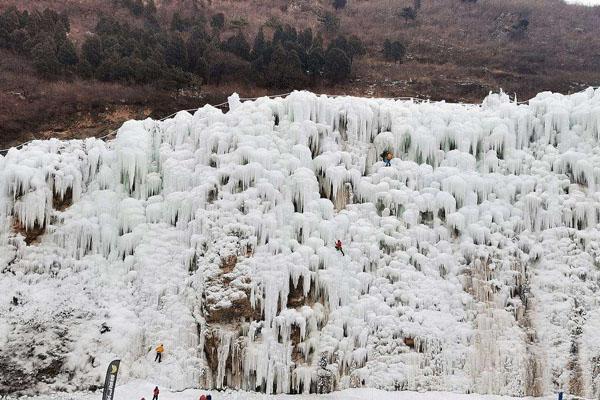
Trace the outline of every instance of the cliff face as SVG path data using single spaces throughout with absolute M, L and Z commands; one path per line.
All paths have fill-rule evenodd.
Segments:
M 140 377 L 177 390 L 190 387 L 237 388 L 274 393 L 326 392 L 351 387 L 376 387 L 391 390 L 435 390 L 539 396 L 561 387 L 577 395 L 597 396 L 600 349 L 594 339 L 600 319 L 597 301 L 600 207 L 595 190 L 600 181 L 600 91 L 591 89 L 571 96 L 542 93 L 525 105 L 512 104 L 505 95 L 490 95 L 481 106 L 320 96 L 298 91 L 287 97 L 240 103 L 233 95 L 226 114 L 210 106 L 163 121 L 127 121 L 113 140 L 38 141 L 0 157 L 0 282 L 6 290 L 0 291 L 1 393 L 84 389 L 101 385 L 106 364 L 113 358 L 122 359 L 121 382 Z M 162 363 L 153 363 L 153 348 L 160 342 L 167 348 Z M 377 156 L 386 150 L 394 154 L 391 167 L 385 167 Z M 344 254 L 333 248 L 339 238 Z

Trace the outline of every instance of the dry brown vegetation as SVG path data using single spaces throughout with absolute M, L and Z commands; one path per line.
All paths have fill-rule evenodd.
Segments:
M 524 100 L 543 90 L 573 92 L 590 85 L 600 85 L 600 8 L 569 5 L 560 0 L 481 0 L 471 3 L 455 0 L 422 0 L 416 21 L 407 23 L 399 15 L 401 8 L 413 5 L 413 0 L 348 0 L 347 7 L 335 13 L 341 20 L 340 33 L 358 35 L 366 44 L 369 54 L 354 63 L 353 80 L 342 85 L 310 87 L 317 92 L 371 96 L 417 96 L 439 100 L 479 102 L 490 90 L 502 89 Z M 87 81 L 49 82 L 36 77 L 27 61 L 3 52 L 0 58 L 0 143 L 5 145 L 40 136 L 88 136 L 118 125 L 126 118 L 164 115 L 181 108 L 190 108 L 224 100 L 227 94 L 237 90 L 243 97 L 267 94 L 268 90 L 234 82 L 218 86 L 204 86 L 201 93 L 185 94 L 162 91 L 147 87 L 128 86 Z M 322 28 L 318 17 L 327 11 L 334 11 L 328 0 L 155 0 L 160 21 L 167 24 L 175 10 L 188 17 L 223 12 L 228 21 L 244 18 L 247 22 L 245 32 L 250 38 L 269 20 L 302 28 L 310 27 L 316 32 Z M 3 0 L 0 9 L 12 5 L 22 8 L 67 10 L 71 21 L 71 37 L 77 44 L 92 30 L 101 13 L 114 15 L 133 24 L 142 23 L 127 11 L 106 0 L 41 0 L 35 1 Z M 407 44 L 407 60 L 401 64 L 384 61 L 381 55 L 382 41 L 387 38 Z M 522 38 L 511 37 L 511 27 L 523 17 L 529 21 L 527 32 Z M 222 36 L 230 35 L 234 29 L 226 29 Z

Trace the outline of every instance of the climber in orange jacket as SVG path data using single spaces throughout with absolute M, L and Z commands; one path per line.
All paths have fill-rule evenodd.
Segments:
M 341 252 L 342 256 L 345 256 L 342 246 L 342 242 L 338 239 L 335 244 L 335 249 L 340 252 Z
M 154 361 L 156 362 L 157 360 L 160 364 L 162 358 L 162 354 L 164 351 L 164 349 L 163 344 L 159 344 L 159 345 L 156 349 L 156 356 Z

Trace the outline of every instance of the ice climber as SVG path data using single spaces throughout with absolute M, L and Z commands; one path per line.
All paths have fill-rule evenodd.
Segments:
M 386 167 L 392 166 L 391 165 L 391 159 L 393 158 L 393 154 L 389 151 L 385 150 L 380 156 L 381 156 L 383 161 L 384 161 Z
M 153 391 L 153 399 L 151 400 L 158 400 L 158 397 L 160 392 L 158 386 L 156 386 Z
M 341 252 L 342 256 L 345 256 L 342 246 L 342 242 L 338 239 L 335 244 L 335 249 L 340 252 Z
M 211 394 L 208 394 L 206 398 L 206 400 L 212 400 L 212 398 Z
M 154 361 L 156 362 L 157 360 L 160 364 L 162 358 L 162 354 L 164 351 L 164 349 L 163 344 L 159 344 L 159 345 L 156 349 L 156 356 Z
M 206 400 L 206 396 L 203 394 L 202 394 L 199 399 L 200 400 Z

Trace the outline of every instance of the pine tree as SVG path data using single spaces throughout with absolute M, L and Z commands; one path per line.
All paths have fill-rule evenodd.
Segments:
M 337 10 L 345 8 L 346 4 L 347 4 L 347 0 L 333 0 L 333 7 Z
M 224 42 L 222 46 L 225 51 L 229 52 L 238 56 L 243 59 L 250 60 L 250 47 L 244 35 L 240 31 L 237 34 L 229 38 Z
M 82 48 L 82 54 L 85 61 L 94 69 L 98 67 L 102 61 L 103 57 L 103 48 L 101 39 L 97 36 L 91 36 L 83 43 Z
M 168 41 L 164 53 L 164 58 L 167 65 L 170 66 L 178 67 L 182 69 L 186 68 L 188 64 L 187 55 L 187 50 L 181 37 L 176 35 L 171 37 Z
M 211 19 L 211 27 L 217 31 L 218 31 L 222 30 L 225 24 L 225 17 L 223 13 L 220 13 L 213 15 Z
M 414 21 L 417 17 L 417 12 L 414 8 L 410 7 L 407 7 L 403 8 L 400 14 L 400 16 L 404 18 L 406 23 L 410 20 Z
M 78 62 L 78 58 L 76 50 L 74 44 L 69 40 L 67 39 L 58 44 L 57 54 L 57 58 L 59 62 L 63 65 L 68 66 L 76 65 Z
M 389 39 L 385 39 L 383 47 L 383 54 L 385 59 L 388 60 L 392 59 L 391 52 L 392 54 L 391 47 L 391 42 Z
M 300 60 L 297 54 L 293 51 L 287 51 L 280 45 L 274 49 L 269 65 L 267 69 L 265 78 L 267 85 L 278 88 L 287 89 L 298 87 L 305 79 Z
M 186 22 L 182 17 L 180 13 L 176 11 L 173 15 L 171 20 L 170 29 L 174 31 L 178 31 L 181 32 L 185 31 L 187 27 L 187 23 Z
M 251 54 L 251 59 L 255 60 L 259 58 L 263 53 L 267 45 L 262 27 L 257 34 L 255 38 Z
M 332 33 L 337 31 L 339 29 L 340 23 L 339 18 L 332 13 L 330 12 L 326 12 L 323 16 L 319 18 L 320 22 L 324 25 L 325 30 Z
M 400 63 L 405 56 L 406 54 L 406 48 L 401 42 L 397 41 L 391 42 L 388 38 L 384 42 L 383 53 L 385 60 L 392 60 Z
M 142 15 L 142 14 L 144 10 L 144 5 L 142 1 L 143 0 L 134 0 L 132 4 L 131 10 L 134 15 L 138 16 Z
M 362 56 L 366 54 L 366 49 L 363 42 L 355 35 L 353 35 L 349 38 L 348 43 L 351 52 L 350 57 L 351 61 L 353 61 L 354 57 L 358 56 Z
M 324 74 L 325 78 L 334 83 L 342 82 L 350 76 L 351 70 L 351 61 L 343 51 L 338 48 L 331 48 L 325 53 L 324 62 Z
M 145 9 L 146 15 L 151 15 L 156 14 L 157 10 L 154 0 L 147 0 L 147 1 Z
M 309 49 L 312 47 L 313 43 L 313 34 L 311 29 L 309 28 L 308 28 L 304 30 L 298 35 L 298 43 L 305 49 Z
M 38 72 L 47 77 L 54 76 L 60 72 L 60 66 L 59 61 L 56 55 L 56 45 L 52 37 L 48 37 L 38 43 L 32 48 L 31 55 L 34 66 Z
M 310 77 L 313 82 L 318 78 L 319 78 L 323 75 L 324 61 L 324 57 L 323 53 L 322 48 L 319 47 L 312 49 L 308 55 L 307 60 L 307 69 Z

